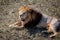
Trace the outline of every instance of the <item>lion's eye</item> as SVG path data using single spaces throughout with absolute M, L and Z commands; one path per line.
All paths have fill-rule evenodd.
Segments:
M 20 17 L 24 16 L 22 15 L 24 14 L 20 15 Z
M 23 15 L 23 17 L 27 15 L 27 12 L 25 12 L 21 15 L 19 16 L 22 17 Z
M 23 13 L 24 16 L 26 13 Z
M 24 16 L 25 14 L 24 12 L 21 16 L 20 14 L 20 17 Z
M 26 16 L 27 14 L 27 12 L 25 12 L 21 15 Z

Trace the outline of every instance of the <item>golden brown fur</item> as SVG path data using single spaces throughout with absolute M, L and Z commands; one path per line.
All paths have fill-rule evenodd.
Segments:
M 50 35 L 50 37 L 55 36 L 57 33 L 55 29 L 57 25 L 58 26 L 59 23 L 60 25 L 60 22 L 58 22 L 58 19 L 53 17 L 51 17 L 47 15 L 40 13 L 35 10 L 31 8 L 26 6 L 23 6 L 19 8 L 19 21 L 18 21 L 15 23 L 11 25 L 8 26 L 11 27 L 11 26 L 14 27 L 18 28 L 22 28 L 26 26 L 34 26 L 38 25 L 39 26 L 44 25 L 48 26 L 46 28 L 48 29 L 47 32 L 53 32 L 55 34 Z

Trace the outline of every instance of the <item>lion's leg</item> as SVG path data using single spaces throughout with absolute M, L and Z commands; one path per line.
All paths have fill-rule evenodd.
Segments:
M 16 22 L 10 25 L 8 26 L 10 27 L 14 26 L 19 22 Z
M 52 36 L 51 34 L 50 37 L 52 37 L 57 35 L 57 34 L 56 30 L 55 30 L 53 25 L 50 24 L 48 30 L 48 32 L 53 32 Z
M 13 27 L 20 28 L 24 27 L 24 23 L 22 21 L 18 21 L 10 25 L 9 26 L 9 27 Z

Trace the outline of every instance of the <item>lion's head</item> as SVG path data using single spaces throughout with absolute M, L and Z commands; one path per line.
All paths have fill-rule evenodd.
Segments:
M 19 17 L 21 20 L 22 21 L 26 23 L 31 19 L 31 14 L 30 13 L 31 9 L 30 8 L 25 6 L 21 6 L 19 9 Z
M 42 16 L 43 15 L 29 7 L 25 6 L 21 6 L 19 9 L 19 20 L 20 18 L 22 22 L 23 20 L 24 24 L 35 25 L 39 22 Z

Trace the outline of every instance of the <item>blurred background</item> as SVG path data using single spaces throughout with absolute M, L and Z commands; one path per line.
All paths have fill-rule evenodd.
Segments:
M 22 30 L 18 30 L 10 28 L 7 26 L 15 22 L 16 20 L 17 22 L 18 16 L 18 10 L 20 6 L 26 5 L 27 6 L 28 5 L 32 7 L 36 8 L 43 13 L 48 15 L 53 16 L 57 18 L 60 18 L 60 0 L 0 0 L 0 40 L 60 40 L 60 35 L 57 35 L 56 38 L 52 39 L 41 36 L 41 29 L 37 28 L 23 28 Z

